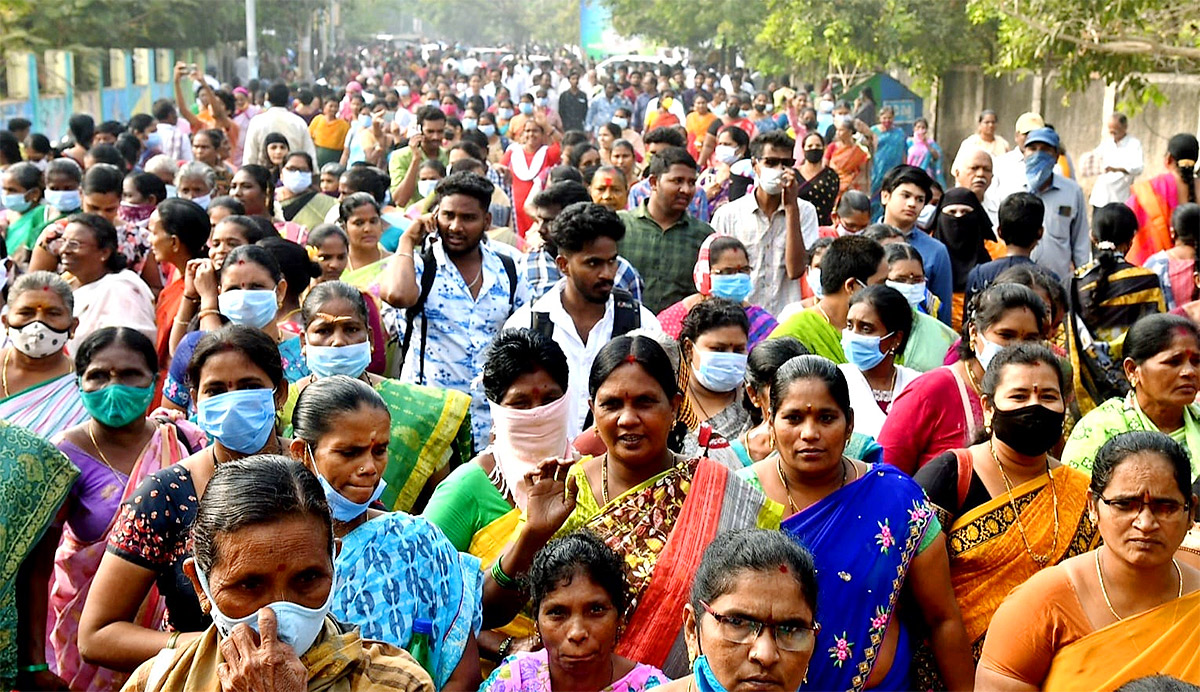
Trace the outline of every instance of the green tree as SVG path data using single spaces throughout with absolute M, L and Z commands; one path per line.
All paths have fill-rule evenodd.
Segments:
M 999 26 L 999 52 L 991 67 L 996 73 L 1022 69 L 1041 70 L 1052 67 L 1056 83 L 1069 93 L 1086 89 L 1097 76 L 1116 86 L 1128 107 L 1162 99 L 1162 93 L 1145 79 L 1145 73 L 1159 71 L 1195 71 L 1200 64 L 1200 4 L 1170 0 L 970 0 L 971 17 L 978 22 L 996 22 Z

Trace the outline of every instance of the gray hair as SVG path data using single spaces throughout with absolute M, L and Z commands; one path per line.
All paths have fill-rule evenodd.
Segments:
M 173 180 L 175 178 L 178 167 L 177 162 L 170 157 L 164 154 L 160 154 L 152 157 L 148 160 L 144 166 L 144 172 L 152 174 L 160 178 L 168 176 Z
M 16 279 L 9 290 L 8 300 L 9 304 L 22 294 L 32 291 L 52 290 L 59 295 L 68 311 L 74 313 L 74 302 L 72 290 L 69 284 L 57 274 L 49 271 L 35 271 L 23 275 Z
M 180 167 L 175 175 L 175 184 L 178 188 L 185 179 L 202 178 L 210 191 L 215 190 L 216 184 L 215 173 L 212 168 L 203 162 L 195 161 L 190 161 Z

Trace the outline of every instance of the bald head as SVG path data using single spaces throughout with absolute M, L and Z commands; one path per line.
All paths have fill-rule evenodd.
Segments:
M 981 202 L 986 191 L 991 184 L 993 177 L 993 163 L 991 155 L 982 150 L 974 150 L 963 162 L 955 172 L 957 186 L 971 189 Z

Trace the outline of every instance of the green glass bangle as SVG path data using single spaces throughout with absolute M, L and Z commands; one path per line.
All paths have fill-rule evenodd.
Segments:
M 518 585 L 517 581 L 505 573 L 501 566 L 501 560 L 498 558 L 491 568 L 491 575 L 496 583 L 502 588 L 508 590 L 518 590 Z
M 49 667 L 48 663 L 41 663 L 21 667 L 19 670 L 23 673 L 36 673 L 45 671 L 49 671 Z

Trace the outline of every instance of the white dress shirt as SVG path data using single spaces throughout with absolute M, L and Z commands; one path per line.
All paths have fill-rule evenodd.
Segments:
M 1092 207 L 1101 207 L 1111 203 L 1123 203 L 1129 198 L 1132 182 L 1144 170 L 1144 157 L 1142 145 L 1136 138 L 1127 135 L 1117 142 L 1107 137 L 1095 151 L 1101 160 L 1101 167 L 1126 169 L 1128 173 L 1109 171 L 1101 173 L 1095 181 L 1089 202 Z
M 249 164 L 268 165 L 263 144 L 267 135 L 274 132 L 282 134 L 288 141 L 290 152 L 302 151 L 307 153 L 316 161 L 316 150 L 308 126 L 301 117 L 281 107 L 271 107 L 253 117 L 249 122 L 248 129 L 244 137 L 244 146 L 242 160 L 243 165 Z

